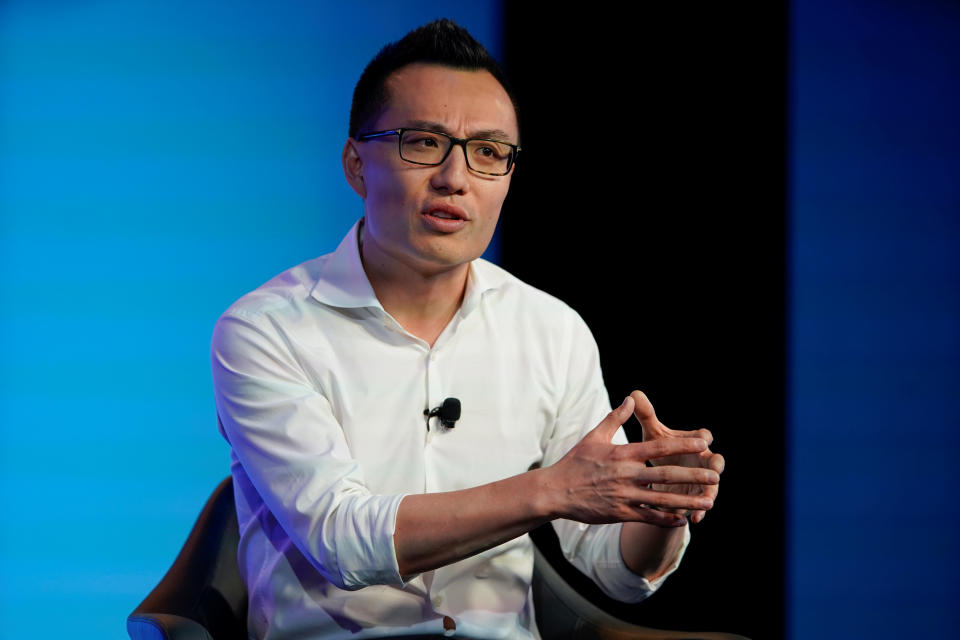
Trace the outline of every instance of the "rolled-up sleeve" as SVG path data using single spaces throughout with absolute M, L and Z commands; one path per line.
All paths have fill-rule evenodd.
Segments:
M 220 318 L 214 330 L 211 353 L 216 405 L 223 432 L 256 492 L 295 546 L 327 580 L 339 588 L 351 590 L 375 584 L 402 585 L 393 542 L 397 511 L 403 495 L 374 495 L 368 490 L 361 467 L 352 456 L 342 430 L 325 395 L 311 382 L 282 336 L 265 317 L 245 314 L 241 311 L 229 312 Z
M 632 572 L 623 561 L 620 549 L 620 535 L 622 524 L 590 525 L 557 519 L 553 524 L 567 560 L 590 578 L 610 597 L 623 602 L 635 603 L 643 600 L 656 591 L 678 567 L 690 538 L 689 527 L 685 529 L 683 545 L 664 572 L 654 580 L 649 580 Z
M 565 520 L 554 520 L 553 524 L 566 559 L 594 582 L 610 597 L 623 602 L 639 602 L 653 593 L 679 565 L 690 538 L 689 527 L 686 528 L 683 544 L 665 572 L 652 581 L 633 573 L 624 563 L 620 549 L 621 524 L 591 525 Z M 587 326 L 578 315 L 574 314 L 569 328 L 567 377 L 565 397 L 559 409 L 553 436 L 545 449 L 544 466 L 551 465 L 560 459 L 607 415 L 611 410 L 600 367 L 599 353 L 594 339 Z M 622 427 L 614 437 L 613 444 L 627 444 L 627 439 Z

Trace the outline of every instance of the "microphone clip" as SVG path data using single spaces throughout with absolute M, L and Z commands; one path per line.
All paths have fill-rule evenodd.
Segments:
M 458 398 L 449 397 L 444 399 L 441 405 L 430 410 L 425 409 L 423 413 L 427 418 L 427 428 L 429 431 L 429 422 L 430 418 L 437 417 L 444 428 L 449 429 L 453 429 L 457 421 L 461 415 L 461 404 Z

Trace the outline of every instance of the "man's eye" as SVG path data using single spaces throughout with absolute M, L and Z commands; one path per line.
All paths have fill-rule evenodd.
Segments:
M 420 135 L 410 136 L 406 139 L 406 144 L 422 148 L 438 148 L 440 145 L 438 140 L 434 136 Z
M 499 145 L 495 143 L 483 143 L 474 145 L 473 152 L 475 156 L 487 160 L 501 160 L 509 156 L 509 148 L 504 145 Z

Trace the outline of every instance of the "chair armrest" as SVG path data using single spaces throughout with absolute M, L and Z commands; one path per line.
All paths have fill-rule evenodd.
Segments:
M 541 551 L 534 547 L 535 564 L 533 583 L 534 608 L 536 612 L 538 626 L 543 640 L 565 639 L 580 640 L 749 640 L 742 636 L 727 633 L 709 632 L 691 632 L 662 630 L 631 624 L 607 613 L 576 592 L 553 567 Z
M 207 630 L 197 622 L 178 615 L 157 613 L 143 613 L 139 612 L 130 615 L 127 620 L 127 630 L 131 640 L 213 640 Z

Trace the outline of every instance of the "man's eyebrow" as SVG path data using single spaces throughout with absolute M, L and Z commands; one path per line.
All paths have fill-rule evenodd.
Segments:
M 498 129 L 483 129 L 471 132 L 468 136 L 469 138 L 484 139 L 507 142 L 510 140 L 510 135 L 505 131 Z M 440 123 L 428 121 L 413 120 L 409 122 L 409 127 L 429 130 L 447 134 L 456 137 L 450 130 Z
M 489 130 L 482 130 L 476 131 L 469 137 L 475 138 L 492 140 L 506 142 L 510 140 L 509 134 L 502 130 L 496 129 L 491 129 Z

